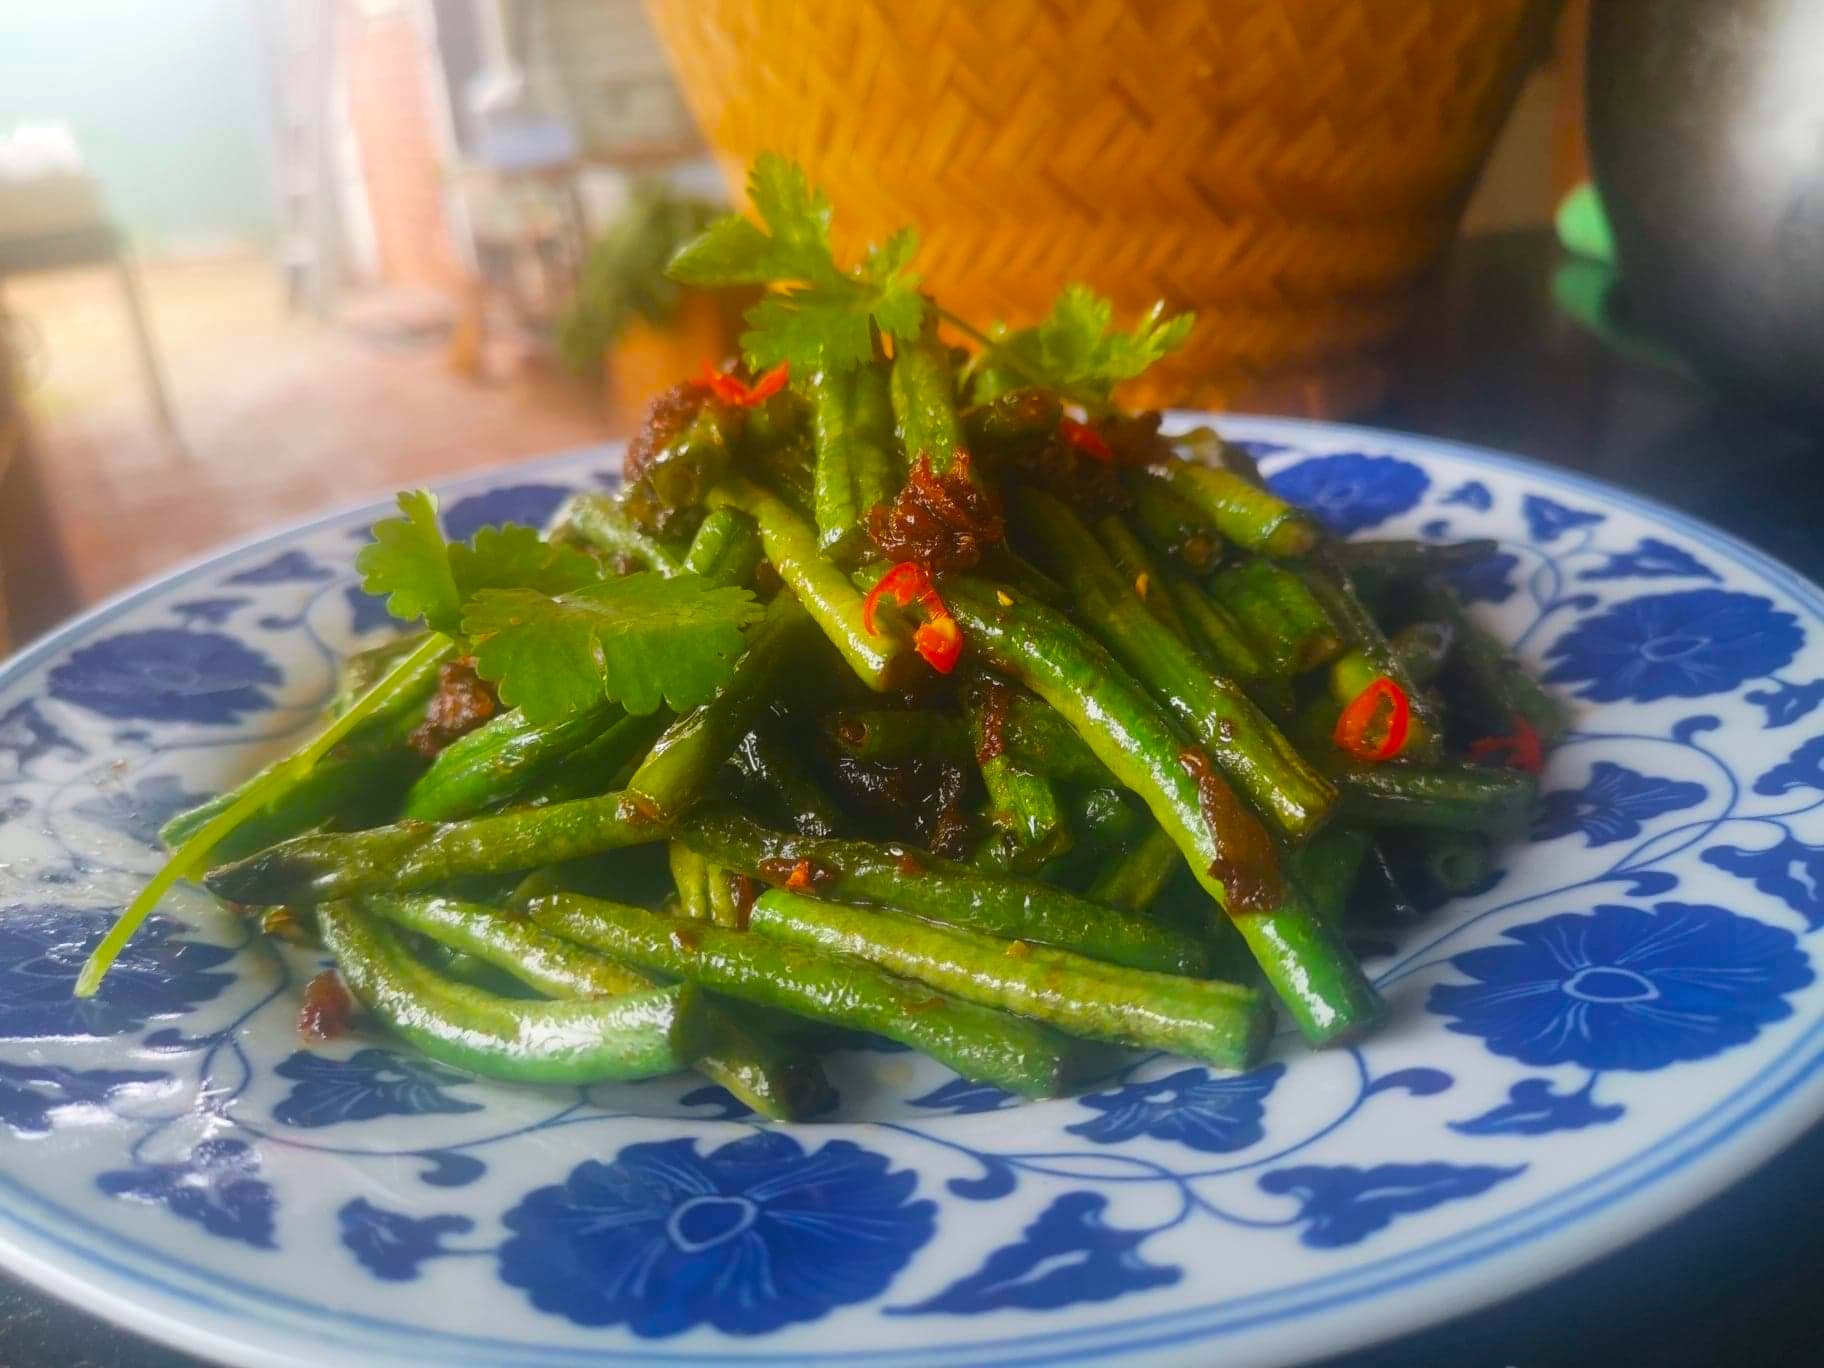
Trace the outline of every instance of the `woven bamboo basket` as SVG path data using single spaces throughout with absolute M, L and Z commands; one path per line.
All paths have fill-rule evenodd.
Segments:
M 748 161 L 769 148 L 799 159 L 833 198 L 842 245 L 852 249 L 909 222 L 921 232 L 920 272 L 940 299 L 978 321 L 1029 322 L 1043 314 L 1061 283 L 1080 279 L 1111 296 L 1126 315 L 1158 298 L 1198 312 L 1199 326 L 1183 352 L 1147 378 L 1133 399 L 1334 414 L 1372 402 L 1384 379 L 1370 349 L 1402 324 L 1412 283 L 1446 242 L 1531 58 L 1546 42 L 1557 0 L 697 0 L 646 0 L 689 102 L 735 189 Z

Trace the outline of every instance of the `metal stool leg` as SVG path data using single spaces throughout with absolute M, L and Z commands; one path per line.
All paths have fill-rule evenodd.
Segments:
M 145 378 L 157 417 L 167 435 L 178 439 L 179 434 L 169 394 L 167 381 L 152 332 L 137 268 L 125 246 L 116 241 L 115 260 Z

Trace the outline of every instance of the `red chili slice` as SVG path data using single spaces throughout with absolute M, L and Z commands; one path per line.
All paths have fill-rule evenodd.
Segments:
M 960 628 L 952 616 L 945 612 L 933 616 L 915 630 L 913 644 L 919 655 L 939 673 L 948 674 L 954 669 L 960 657 L 963 642 Z
M 1066 442 L 1081 453 L 1103 462 L 1112 462 L 1114 454 L 1104 437 L 1093 427 L 1065 416 L 1059 423 L 1059 432 Z
M 876 609 L 882 597 L 890 597 L 903 607 L 916 601 L 926 618 L 915 630 L 913 640 L 914 649 L 938 672 L 947 674 L 955 667 L 962 650 L 962 634 L 924 567 L 914 561 L 895 564 L 865 596 L 862 608 L 862 624 L 869 634 L 878 634 L 875 622 Z
M 1410 731 L 1411 708 L 1409 698 L 1401 687 L 1388 676 L 1380 676 L 1373 680 L 1342 710 L 1333 733 L 1333 740 L 1338 747 L 1358 760 L 1376 763 L 1395 757 L 1404 746 Z
M 718 401 L 725 404 L 746 407 L 755 407 L 783 389 L 789 377 L 789 363 L 783 362 L 763 374 L 750 386 L 732 374 L 719 371 L 706 359 L 696 384 L 708 391 Z
M 1541 773 L 1544 763 L 1544 747 L 1536 729 L 1522 716 L 1516 713 L 1511 717 L 1512 731 L 1505 735 L 1483 738 L 1473 742 L 1466 748 L 1467 758 L 1478 762 L 1499 764 L 1531 774 Z
M 932 592 L 929 576 L 923 567 L 915 562 L 908 561 L 895 564 L 865 596 L 862 609 L 863 628 L 871 635 L 879 634 L 875 622 L 876 607 L 883 596 L 889 596 L 902 607 Z

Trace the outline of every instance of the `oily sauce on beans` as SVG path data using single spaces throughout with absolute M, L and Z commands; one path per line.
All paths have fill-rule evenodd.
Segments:
M 354 1001 L 334 970 L 325 970 L 311 979 L 304 989 L 297 1022 L 298 1032 L 309 1040 L 328 1041 L 346 1034 L 351 1027 L 355 1013 Z
M 872 508 L 867 517 L 869 535 L 890 561 L 919 563 L 931 572 L 968 569 L 979 561 L 982 549 L 1004 539 L 1005 524 L 994 497 L 969 479 L 970 455 L 958 449 L 949 470 L 941 475 L 934 474 L 928 454 L 919 454 L 908 480 L 890 506 Z
M 707 400 L 707 391 L 695 383 L 687 382 L 675 386 L 661 394 L 650 406 L 639 431 L 628 444 L 623 459 L 623 477 L 628 486 L 637 483 L 656 460 L 690 425 Z
M 476 673 L 473 657 L 465 657 L 443 665 L 440 670 L 438 690 L 428 706 L 424 722 L 410 734 L 409 745 L 427 758 L 433 758 L 452 742 L 489 719 L 498 710 L 498 699 L 493 687 Z
M 979 764 L 986 765 L 1000 755 L 1005 749 L 1005 723 L 1014 698 L 1012 689 L 996 680 L 984 680 L 978 684 L 980 716 L 979 734 L 976 747 L 976 756 Z
M 1232 915 L 1270 911 L 1279 904 L 1285 891 L 1275 848 L 1262 823 L 1242 804 L 1202 751 L 1189 747 L 1180 753 L 1179 762 L 1197 783 L 1201 809 L 1218 854 L 1207 871 L 1222 883 L 1228 895 L 1228 912 Z

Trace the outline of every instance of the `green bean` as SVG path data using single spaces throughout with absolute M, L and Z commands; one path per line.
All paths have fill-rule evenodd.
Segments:
M 346 657 L 339 671 L 336 692 L 329 705 L 330 716 L 339 717 L 403 660 L 429 642 L 429 632 L 412 632 Z M 407 713 L 421 715 L 423 703 L 435 689 L 442 666 L 456 657 L 455 643 L 445 640 L 443 651 L 420 658 L 411 677 L 418 681 L 415 689 L 407 678 L 400 681 L 402 686 L 387 709 L 372 715 L 354 732 L 354 737 L 383 726 L 398 714 Z
M 1190 641 L 1188 629 L 1176 609 L 1167 582 L 1139 540 L 1117 514 L 1107 514 L 1094 524 L 1094 534 L 1116 570 L 1159 622 L 1182 640 Z
M 1189 647 L 1148 615 L 1085 528 L 1061 501 L 1028 489 L 1014 501 L 1026 524 L 1044 545 L 1053 568 L 1071 587 L 1080 613 L 1111 652 L 1178 718 L 1255 808 L 1291 840 L 1301 840 L 1321 824 L 1335 799 L 1331 788 L 1233 681 L 1212 674 Z
M 1040 883 L 989 874 L 899 845 L 880 845 L 857 840 L 826 841 L 770 831 L 733 812 L 709 807 L 691 814 L 678 825 L 675 836 L 711 860 L 771 884 L 786 884 L 796 876 L 834 897 L 878 903 L 932 919 L 1014 938 L 1061 946 L 1108 962 L 1169 972 L 1200 973 L 1206 962 L 1205 950 L 1194 938 L 1096 904 Z
M 1004 750 L 1003 723 L 1014 692 L 1008 685 L 983 679 L 965 691 L 964 700 L 969 722 L 971 747 L 989 799 L 989 821 L 998 830 L 1001 862 L 1019 872 L 1035 870 L 1070 847 L 1073 839 L 1058 794 L 1049 779 L 1025 767 Z
M 708 892 L 708 864 L 700 854 L 674 838 L 667 845 L 669 869 L 677 894 L 679 915 L 694 921 L 707 921 L 711 919 Z
M 748 481 L 730 478 L 711 492 L 711 504 L 738 506 L 757 520 L 767 555 L 783 581 L 793 590 L 805 609 L 846 660 L 857 677 L 878 693 L 891 687 L 905 667 L 907 637 L 883 629 L 879 634 L 869 632 L 862 620 L 863 598 L 840 569 L 820 553 L 814 530 L 773 495 Z
M 709 919 L 718 925 L 738 929 L 745 928 L 747 910 L 733 880 L 746 878 L 713 863 L 706 865 Z
M 1423 867 L 1440 889 L 1449 896 L 1459 896 L 1472 892 L 1488 879 L 1494 868 L 1494 857 L 1490 841 L 1485 836 L 1463 832 L 1445 831 L 1429 831 L 1421 834 L 1418 843 Z
M 1120 788 L 1090 788 L 1079 795 L 1074 808 L 1074 827 L 1094 846 L 1103 849 L 1118 845 L 1135 836 L 1146 819 L 1142 808 Z
M 1308 1039 L 1317 1045 L 1334 1041 L 1369 1025 L 1384 1010 L 1379 998 L 1337 935 L 1287 894 L 1271 873 L 1272 853 L 1257 825 L 1223 788 L 1201 753 L 1184 745 L 1164 716 L 1114 662 L 1064 618 L 1034 604 L 1000 606 L 991 587 L 960 577 L 945 580 L 946 600 L 980 660 L 1018 679 L 1066 717 L 1112 773 L 1145 801 L 1159 825 L 1170 833 L 1201 884 L 1229 916 Z
M 1330 554 L 1336 563 L 1349 572 L 1361 568 L 1392 575 L 1423 575 L 1472 566 L 1496 554 L 1500 547 L 1494 540 L 1480 539 L 1451 543 L 1440 543 L 1393 539 L 1386 540 L 1337 541 L 1330 547 Z
M 427 761 L 404 744 L 402 735 L 384 741 L 370 734 L 366 740 L 343 744 L 242 822 L 215 846 L 209 858 L 217 862 L 237 859 L 334 819 L 353 826 L 391 819 L 413 781 L 425 771 Z M 179 847 L 206 824 L 233 805 L 254 779 L 171 818 L 160 831 L 160 840 L 171 850 Z M 408 731 L 417 724 L 408 716 L 399 731 Z
M 1124 473 L 1124 485 L 1133 500 L 1128 514 L 1141 541 L 1172 562 L 1197 575 L 1207 574 L 1221 561 L 1224 547 L 1221 535 L 1201 513 L 1163 477 L 1149 470 L 1132 470 Z
M 983 548 L 977 573 L 1005 584 L 1016 593 L 1035 598 L 1053 607 L 1067 607 L 1069 596 L 1062 586 L 1008 546 L 1004 540 Z
M 589 492 L 573 496 L 558 512 L 557 521 L 592 547 L 609 555 L 666 575 L 677 574 L 683 567 L 683 552 L 641 529 L 632 519 L 619 499 L 606 493 Z
M 1175 604 L 1190 630 L 1190 639 L 1216 671 L 1235 680 L 1269 715 L 1284 716 L 1292 707 L 1292 682 L 1266 659 L 1232 615 L 1189 580 L 1174 577 L 1170 585 Z
M 1258 555 L 1223 569 L 1212 581 L 1212 595 L 1244 629 L 1272 663 L 1274 672 L 1284 675 L 1299 674 L 1331 660 L 1343 650 L 1343 644 L 1323 607 L 1295 574 Z
M 1419 621 L 1408 624 L 1390 638 L 1390 645 L 1409 676 L 1419 685 L 1430 685 L 1442 671 L 1456 641 L 1456 631 L 1449 623 L 1430 621 Z
M 446 746 L 405 796 L 404 818 L 438 822 L 460 819 L 506 801 L 537 780 L 540 773 L 596 739 L 625 714 L 620 707 L 605 702 L 552 723 L 534 724 L 517 709 L 499 714 Z
M 649 975 L 582 949 L 531 924 L 523 917 L 461 899 L 432 895 L 381 895 L 362 900 L 365 909 L 395 926 L 429 938 L 506 972 L 525 986 L 551 998 L 609 998 L 644 991 L 656 983 Z
M 949 471 L 958 453 L 967 450 L 956 408 L 954 378 L 948 353 L 933 328 L 929 327 L 914 341 L 897 343 L 890 378 L 890 397 L 897 435 L 910 465 L 928 457 L 933 474 L 942 475 Z
M 813 636 L 809 617 L 791 595 L 781 593 L 770 603 L 762 620 L 748 632 L 746 646 L 729 681 L 712 700 L 685 713 L 665 730 L 627 784 L 628 793 L 639 796 L 649 810 L 666 819 L 694 804 L 775 694 L 783 671 L 802 656 L 802 649 Z
M 841 824 L 841 812 L 795 754 L 769 727 L 763 726 L 749 733 L 736 748 L 733 757 L 736 768 L 758 789 L 770 797 L 792 827 L 803 834 L 824 837 L 835 836 Z
M 510 873 L 659 839 L 665 831 L 647 803 L 621 790 L 593 798 L 513 810 L 446 824 L 407 822 L 348 833 L 299 836 L 212 871 L 203 880 L 212 892 L 231 901 L 255 905 L 317 902 L 378 892 L 408 892 L 468 875 Z
M 174 850 L 250 793 L 274 788 L 272 799 L 212 846 L 212 858 L 233 859 L 303 831 L 333 816 L 353 816 L 393 805 L 424 766 L 423 758 L 403 749 L 421 721 L 443 666 L 455 657 L 455 646 L 444 638 L 441 647 L 420 632 L 360 654 L 362 668 L 345 670 L 342 685 L 329 711 L 338 719 L 382 680 L 386 679 L 389 695 L 307 771 L 275 789 L 276 776 L 293 760 L 291 754 L 272 761 L 231 789 L 172 817 L 159 830 L 160 841 Z
M 709 588 L 750 584 L 764 553 L 758 528 L 753 519 L 736 508 L 716 508 L 706 514 L 684 556 L 683 568 L 701 576 Z
M 1071 847 L 1072 840 L 1059 797 L 1049 780 L 1018 767 L 1004 752 L 982 763 L 979 767 L 989 799 L 989 820 L 1000 836 L 1004 866 L 1017 872 L 1035 871 Z
M 530 913 L 541 926 L 610 955 L 756 1005 L 883 1036 L 923 1051 L 969 1078 L 1029 1096 L 1053 1096 L 1068 1089 L 1083 1067 L 1068 1042 L 1041 1024 L 961 1001 L 886 973 L 858 959 L 828 955 L 752 934 L 709 925 L 681 927 L 669 918 L 630 906 L 572 895 L 559 895 L 534 902 Z
M 593 741 L 577 749 L 520 795 L 522 801 L 546 805 L 599 795 L 626 782 L 625 769 L 648 751 L 673 719 L 669 711 L 662 708 L 651 714 L 622 716 Z
M 1344 912 L 1348 895 L 1359 874 L 1374 840 L 1366 831 L 1333 824 L 1287 858 L 1287 873 L 1305 893 L 1307 905 L 1334 924 L 1338 924 Z
M 1509 731 L 1516 716 L 1525 721 L 1548 747 L 1566 732 L 1570 723 L 1564 705 L 1541 686 L 1499 642 L 1471 621 L 1453 592 L 1432 581 L 1424 586 L 1423 602 L 1426 615 L 1451 624 L 1455 629 L 1455 644 L 1446 666 L 1446 678 L 1459 682 L 1478 732 L 1497 735 Z
M 990 459 L 1015 462 L 1038 456 L 1056 436 L 1063 413 L 1057 396 L 1047 389 L 1025 388 L 1004 392 L 988 402 L 971 407 L 960 416 L 968 449 Z
M 1170 833 L 1154 824 L 1138 842 L 1106 863 L 1085 895 L 1091 900 L 1137 913 L 1144 913 L 1156 902 L 1173 875 L 1183 865 L 1183 857 Z
M 885 370 L 869 364 L 845 373 L 818 372 L 810 379 L 815 447 L 815 508 L 819 545 L 826 554 L 843 557 L 859 550 L 866 536 L 865 520 L 870 508 L 891 502 L 900 483 Z
M 855 759 L 891 762 L 936 755 L 961 761 L 970 751 L 963 727 L 955 717 L 923 709 L 915 711 L 880 709 L 843 709 L 829 716 L 825 728 L 841 752 Z
M 349 989 L 379 1020 L 432 1058 L 490 1077 L 513 1081 L 574 1084 L 653 1077 L 683 1069 L 700 1053 L 706 1036 L 702 994 L 690 985 L 676 985 L 605 1001 L 518 1001 L 445 980 L 412 959 L 391 929 L 349 903 L 336 901 L 318 910 L 324 942 Z
M 1331 689 L 1338 704 L 1345 706 L 1378 676 L 1390 677 L 1407 696 L 1411 711 L 1407 741 L 1401 757 L 1420 762 L 1431 762 L 1441 757 L 1443 736 L 1442 718 L 1436 700 L 1416 683 L 1369 612 L 1351 590 L 1345 577 L 1325 566 L 1308 564 L 1301 567 L 1301 576 L 1350 649 L 1332 664 Z
M 1252 989 L 1226 983 L 1109 966 L 1066 951 L 937 926 L 899 915 L 821 901 L 772 889 L 753 908 L 752 928 L 764 935 L 834 955 L 852 956 L 971 1002 L 1037 1019 L 1075 1036 L 1179 1054 L 1229 1068 L 1246 1068 L 1256 1062 L 1271 1032 L 1271 1014 L 1264 999 Z
M 1320 541 L 1318 528 L 1305 513 L 1283 500 L 1227 470 L 1174 459 L 1157 468 L 1175 490 L 1193 505 L 1224 537 L 1243 548 L 1280 558 L 1306 555 Z
M 436 940 L 510 975 L 536 991 L 557 999 L 603 999 L 643 992 L 657 985 L 645 972 L 584 949 L 518 916 L 445 897 L 383 897 L 369 900 L 365 906 L 393 924 Z M 816 1058 L 774 1039 L 718 1007 L 705 1004 L 708 1033 L 705 1053 L 694 1065 L 762 1115 L 787 1121 L 813 1115 L 826 1108 L 833 1094 Z
M 1430 828 L 1485 834 L 1509 834 L 1524 827 L 1538 790 L 1535 778 L 1517 770 L 1460 764 L 1425 766 L 1414 764 L 1359 764 L 1333 752 L 1326 765 L 1340 789 L 1339 813 L 1344 820 L 1368 825 Z
M 1058 712 L 1023 690 L 1010 689 L 1002 697 L 1005 705 L 998 724 L 1002 750 L 1030 772 L 1061 782 L 1106 787 L 1114 782 L 1108 770 Z

